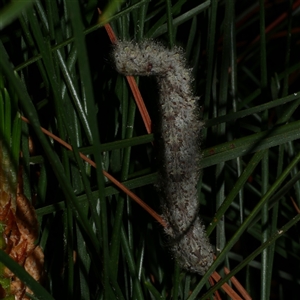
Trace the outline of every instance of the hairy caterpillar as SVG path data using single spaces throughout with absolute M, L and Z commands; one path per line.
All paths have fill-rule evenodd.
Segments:
M 198 202 L 197 184 L 199 172 L 199 161 L 201 157 L 199 147 L 199 136 L 202 125 L 197 116 L 197 97 L 193 96 L 191 85 L 192 79 L 191 70 L 186 67 L 185 61 L 181 48 L 176 47 L 170 50 L 157 43 L 149 40 L 140 43 L 119 41 L 114 48 L 113 55 L 117 71 L 122 74 L 127 75 L 156 76 L 160 90 L 161 127 L 160 132 L 162 139 L 162 160 L 161 164 L 159 186 L 163 199 L 162 209 L 164 218 L 167 224 L 165 231 L 169 237 L 172 251 L 182 267 L 187 270 L 203 275 L 213 262 L 213 249 L 207 238 L 205 230 L 198 215 L 199 201 Z

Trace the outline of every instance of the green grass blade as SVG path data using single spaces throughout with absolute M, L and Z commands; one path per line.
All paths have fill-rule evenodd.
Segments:
M 11 258 L 2 250 L 0 248 L 0 261 L 8 268 L 27 286 L 32 290 L 35 296 L 39 299 L 47 300 L 54 299 L 49 293 L 26 272 L 23 267 L 22 267 Z
M 0 30 L 2 30 L 4 28 L 14 20 L 18 17 L 21 12 L 32 4 L 33 0 L 28 0 L 24 1 L 20 0 L 18 0 L 6 5 L 5 7 L 1 9 L 0 14 Z

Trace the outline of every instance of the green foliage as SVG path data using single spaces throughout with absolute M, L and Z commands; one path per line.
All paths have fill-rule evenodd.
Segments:
M 5 270 L 6 264 L 3 263 L 1 255 L 7 246 L 7 242 L 4 236 L 5 227 L 9 222 L 9 220 L 4 219 L 8 217 L 7 205 L 15 210 L 16 206 L 17 188 L 17 177 L 19 162 L 19 157 L 21 134 L 21 122 L 20 115 L 17 109 L 17 98 L 15 93 L 9 86 L 6 88 L 7 83 L 4 77 L 0 74 L 0 135 L 0 203 L 1 207 L 0 212 L 0 250 L 2 251 L 0 254 L 0 283 L 1 295 L 2 293 L 2 288 L 5 295 L 4 299 L 10 300 L 16 298 L 11 293 L 10 282 L 11 284 L 11 279 L 6 277 Z
M 6 87 L 6 82 L 3 76 L 0 74 L 0 79 L 1 83 L 0 90 L 0 156 L 1 163 L 0 170 L 0 192 L 3 197 L 3 193 L 9 194 L 12 198 L 13 205 L 15 206 L 17 186 L 17 176 L 19 156 L 21 132 L 21 122 L 20 115 L 17 110 L 17 98 L 15 93 L 8 87 Z M 4 201 L 2 199 L 1 204 L 5 205 Z
M 18 1 L 18 6 L 10 5 L 9 1 L 1 0 L 1 17 L 6 16 L 0 36 L 0 71 L 2 89 L 4 80 L 16 96 L 20 113 L 30 120 L 30 125 L 22 123 L 22 162 L 24 166 L 24 192 L 28 198 L 35 198 L 40 227 L 40 245 L 44 249 L 47 278 L 44 289 L 0 250 L 0 261 L 9 266 L 34 292 L 39 299 L 206 299 L 234 274 L 254 299 L 270 299 L 274 293 L 281 299 L 297 299 L 300 282 L 299 263 L 300 244 L 297 223 L 300 218 L 293 206 L 290 196 L 300 208 L 299 161 L 299 107 L 300 102 L 299 79 L 299 34 L 292 29 L 300 24 L 293 13 L 292 0 L 276 4 L 250 1 L 207 1 L 197 4 L 187 0 L 159 1 L 128 1 L 116 6 L 117 1 L 109 1 L 104 17 L 99 19 L 96 7 L 104 8 L 103 1 L 37 0 L 28 6 L 29 1 Z M 103 26 L 106 21 L 110 22 L 118 38 L 141 40 L 148 38 L 158 39 L 168 46 L 179 45 L 185 49 L 187 62 L 193 68 L 195 93 L 201 97 L 202 117 L 206 126 L 201 142 L 203 151 L 202 174 L 199 184 L 201 191 L 201 214 L 206 223 L 211 242 L 215 245 L 217 258 L 207 274 L 203 277 L 180 270 L 170 255 L 165 244 L 162 228 L 135 203 L 111 184 L 102 174 L 101 167 L 122 182 L 159 213 L 160 207 L 158 196 L 153 186 L 156 182 L 155 149 L 157 135 L 147 135 L 125 79 L 116 73 L 110 57 L 111 45 Z M 158 121 L 157 95 L 155 82 L 150 78 L 139 78 L 139 86 L 154 123 Z M 71 153 L 44 135 L 39 126 L 46 128 L 72 145 L 75 152 Z M 225 278 L 210 290 L 207 281 L 212 270 L 216 270 Z M 96 162 L 98 169 L 93 169 L 80 159 L 79 150 Z M 28 142 L 30 136 L 35 146 L 34 154 L 29 154 Z M 0 106 L 0 124 L 5 124 L 7 117 Z M 265 31 L 283 13 L 287 14 L 278 24 Z M 224 265 L 231 269 L 231 275 L 223 276 Z

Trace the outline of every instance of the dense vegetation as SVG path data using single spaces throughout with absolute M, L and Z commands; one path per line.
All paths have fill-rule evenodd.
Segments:
M 13 104 L 10 116 L 14 119 L 18 112 L 29 120 L 30 124 L 22 122 L 22 135 L 14 140 L 21 148 L 20 163 L 23 167 L 24 193 L 35 205 L 40 227 L 39 244 L 44 251 L 46 276 L 43 287 L 37 283 L 0 249 L 0 261 L 11 268 L 34 291 L 36 299 L 66 299 L 207 299 L 213 292 L 208 282 L 209 275 L 216 269 L 226 281 L 223 268 L 227 266 L 254 299 L 287 299 L 298 299 L 300 282 L 299 263 L 300 244 L 297 223 L 300 219 L 299 150 L 300 59 L 299 1 L 205 1 L 201 3 L 185 0 L 143 1 L 109 1 L 85 0 L 6 1 L 0 0 L 0 116 L 3 116 L 5 99 L 11 99 Z M 101 174 L 103 169 L 120 181 L 160 214 L 160 200 L 154 185 L 157 180 L 156 150 L 156 134 L 148 134 L 125 78 L 116 72 L 110 55 L 112 46 L 103 25 L 108 21 L 118 38 L 139 41 L 149 38 L 158 40 L 170 48 L 177 44 L 185 50 L 187 63 L 193 68 L 195 94 L 200 95 L 199 108 L 206 127 L 202 134 L 201 149 L 203 154 L 201 177 L 199 181 L 200 215 L 204 221 L 217 258 L 207 274 L 202 277 L 181 271 L 168 252 L 162 227 L 147 212 Z M 154 78 L 137 78 L 141 93 L 154 125 L 158 123 L 157 88 Z M 43 133 L 40 125 L 73 146 L 74 152 L 68 150 Z M 79 157 L 79 151 L 92 159 L 99 168 L 93 168 Z M 222 297 L 227 298 L 221 289 L 215 285 Z M 104 12 L 99 19 L 97 6 Z M 29 150 L 29 140 L 34 146 Z

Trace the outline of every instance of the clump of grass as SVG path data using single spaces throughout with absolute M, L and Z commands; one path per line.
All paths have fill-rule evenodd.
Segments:
M 300 101 L 299 84 L 299 38 L 295 12 L 299 1 L 278 3 L 258 2 L 208 1 L 194 5 L 189 1 L 132 1 L 115 6 L 115 12 L 98 21 L 97 1 L 33 1 L 31 5 L 17 0 L 18 5 L 2 0 L 0 16 L 3 29 L 0 34 L 0 71 L 17 95 L 19 112 L 29 119 L 31 125 L 22 124 L 21 152 L 24 169 L 24 192 L 29 199 L 36 198 L 36 207 L 40 225 L 39 243 L 44 250 L 48 277 L 45 287 L 49 294 L 33 282 L 31 287 L 37 297 L 45 299 L 57 298 L 76 299 L 207 299 L 223 282 L 210 289 L 207 284 L 210 273 L 215 269 L 222 274 L 225 265 L 232 271 L 224 280 L 234 274 L 254 299 L 270 299 L 274 293 L 282 300 L 287 292 L 296 298 L 299 287 L 298 256 L 299 250 L 297 223 L 300 218 L 290 199 L 299 207 L 300 201 L 298 176 L 299 148 L 299 135 L 298 106 Z M 202 175 L 199 181 L 200 213 L 206 223 L 210 241 L 215 245 L 217 258 L 207 274 L 202 277 L 181 271 L 164 245 L 161 228 L 152 218 L 104 177 L 101 169 L 106 170 L 124 184 L 159 213 L 161 208 L 153 185 L 157 179 L 155 160 L 155 136 L 147 134 L 125 79 L 116 73 L 110 57 L 111 45 L 103 26 L 108 21 L 120 39 L 141 41 L 146 38 L 157 39 L 169 47 L 179 45 L 185 49 L 187 62 L 193 69 L 195 93 L 201 97 L 199 105 L 206 128 L 202 135 L 203 155 L 201 164 Z M 156 86 L 152 79 L 140 78 L 139 86 L 154 124 L 157 119 Z M 40 125 L 72 144 L 73 154 L 41 132 Z M 30 277 L 8 261 L 0 252 L 0 261 L 9 266 L 24 281 L 30 282 Z M 94 160 L 98 168 L 93 169 L 79 157 L 79 151 Z M 34 153 L 29 154 L 28 143 L 30 137 L 35 145 Z

